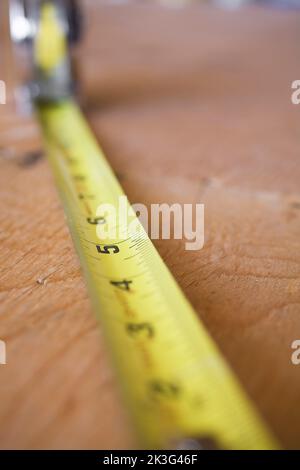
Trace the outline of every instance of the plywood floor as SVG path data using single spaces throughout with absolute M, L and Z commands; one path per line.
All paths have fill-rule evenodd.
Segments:
M 95 0 L 84 0 L 87 14 L 85 39 L 78 52 L 82 100 L 88 119 L 132 202 L 204 202 L 206 211 L 205 246 L 200 252 L 184 251 L 184 241 L 162 241 L 155 244 L 257 406 L 285 447 L 300 448 L 300 366 L 291 365 L 291 341 L 300 338 L 300 108 L 291 104 L 291 82 L 299 78 L 299 14 L 251 7 L 245 14 L 195 6 L 182 10 L 160 9 L 157 5 L 100 7 Z M 102 339 L 101 329 L 96 325 L 47 161 L 40 154 L 41 144 L 37 127 L 31 120 L 16 116 L 10 105 L 0 108 L 0 222 L 1 226 L 0 337 L 7 342 L 7 365 L 0 367 L 0 448 L 127 448 L 135 445 L 117 390 Z

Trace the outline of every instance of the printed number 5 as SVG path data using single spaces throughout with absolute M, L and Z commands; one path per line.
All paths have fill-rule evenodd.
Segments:
M 108 254 L 114 254 L 119 252 L 120 251 L 118 246 L 114 245 L 106 245 L 104 246 L 96 245 L 97 250 L 99 253 Z

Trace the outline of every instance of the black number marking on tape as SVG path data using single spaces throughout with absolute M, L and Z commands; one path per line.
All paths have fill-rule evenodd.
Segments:
M 87 194 L 79 193 L 78 196 L 80 200 L 87 199 L 94 199 L 95 197 L 95 196 L 91 194 Z
M 96 245 L 97 250 L 99 253 L 106 254 L 115 254 L 119 252 L 120 250 L 118 246 L 114 245 L 107 245 L 103 246 L 99 245 Z
M 101 217 L 94 217 L 96 218 L 89 217 L 86 219 L 89 224 L 97 225 L 104 224 L 106 223 L 106 219 L 104 217 L 100 216 Z
M 145 331 L 148 337 L 148 338 L 152 338 L 154 335 L 154 330 L 153 326 L 149 323 L 145 323 L 147 322 L 143 323 L 128 323 L 126 326 L 126 328 L 128 332 L 131 336 L 135 336 L 140 333 Z
M 132 282 L 130 279 L 129 281 L 125 279 L 121 281 L 110 281 L 111 284 L 123 290 L 128 291 L 130 290 L 130 285 Z
M 155 380 L 151 382 L 150 382 L 149 386 L 151 394 L 157 397 L 173 398 L 177 398 L 179 395 L 181 391 L 180 387 L 175 383 L 172 382 L 168 382 L 160 380 Z

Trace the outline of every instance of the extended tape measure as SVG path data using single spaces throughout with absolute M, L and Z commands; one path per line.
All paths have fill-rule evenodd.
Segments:
M 77 249 L 96 311 L 104 330 L 113 355 L 118 375 L 129 407 L 137 427 L 142 446 L 150 448 L 169 448 L 186 439 L 192 439 L 218 448 L 233 449 L 265 449 L 276 448 L 276 443 L 266 430 L 226 364 L 149 239 L 142 235 L 142 227 L 136 233 L 124 233 L 120 240 L 98 240 L 96 229 L 96 223 L 109 223 L 104 216 L 96 216 L 98 206 L 102 203 L 109 203 L 115 206 L 117 211 L 119 196 L 124 194 L 77 106 L 71 100 L 57 104 L 40 105 L 39 115 L 46 141 L 49 156 L 75 245 Z
M 119 235 L 114 238 L 98 239 L 97 228 L 101 225 L 108 226 L 116 222 L 98 211 L 102 204 L 111 204 L 118 212 L 118 200 L 124 193 L 75 102 L 71 98 L 55 102 L 38 103 L 37 108 L 38 116 L 43 130 L 49 158 L 61 196 L 70 229 L 84 272 L 90 294 L 110 348 L 121 387 L 143 448 L 162 449 L 183 447 L 192 440 L 195 447 L 229 449 L 278 449 L 277 442 L 267 429 L 177 284 L 142 227 L 136 215 L 132 214 L 128 203 L 127 218 L 118 229 Z M 49 62 L 57 68 L 61 59 L 61 36 L 58 41 L 56 64 L 53 46 L 50 59 L 44 56 L 38 65 L 46 64 L 46 71 L 49 76 Z M 44 2 L 47 6 L 47 18 L 41 14 L 40 28 L 46 22 L 45 32 L 53 30 L 47 22 L 58 21 L 57 15 L 50 15 L 50 2 Z M 45 48 L 45 36 L 40 32 L 37 36 L 37 50 L 41 53 Z M 130 229 L 129 219 L 135 221 L 135 230 Z M 43 38 L 43 44 L 38 44 L 38 37 Z

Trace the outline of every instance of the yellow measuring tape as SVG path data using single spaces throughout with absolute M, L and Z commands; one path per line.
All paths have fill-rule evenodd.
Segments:
M 38 114 L 42 127 L 49 156 L 75 245 L 80 258 L 91 297 L 109 345 L 126 401 L 136 427 L 141 448 L 168 449 L 183 446 L 192 439 L 201 447 L 228 449 L 274 449 L 279 446 L 266 428 L 222 357 L 220 353 L 170 273 L 127 202 L 127 215 L 120 223 L 115 238 L 99 239 L 97 229 L 111 228 L 117 222 L 108 214 L 101 211 L 101 204 L 112 204 L 119 219 L 118 206 L 120 197 L 124 194 L 78 107 L 71 99 L 60 103 L 38 104 Z
M 65 58 L 67 51 L 67 47 L 65 37 L 65 33 L 61 24 L 60 24 L 56 9 L 51 3 L 44 3 L 42 7 L 40 20 L 35 43 L 34 56 L 35 63 L 39 64 L 40 68 L 47 74 L 51 73 L 60 63 Z

